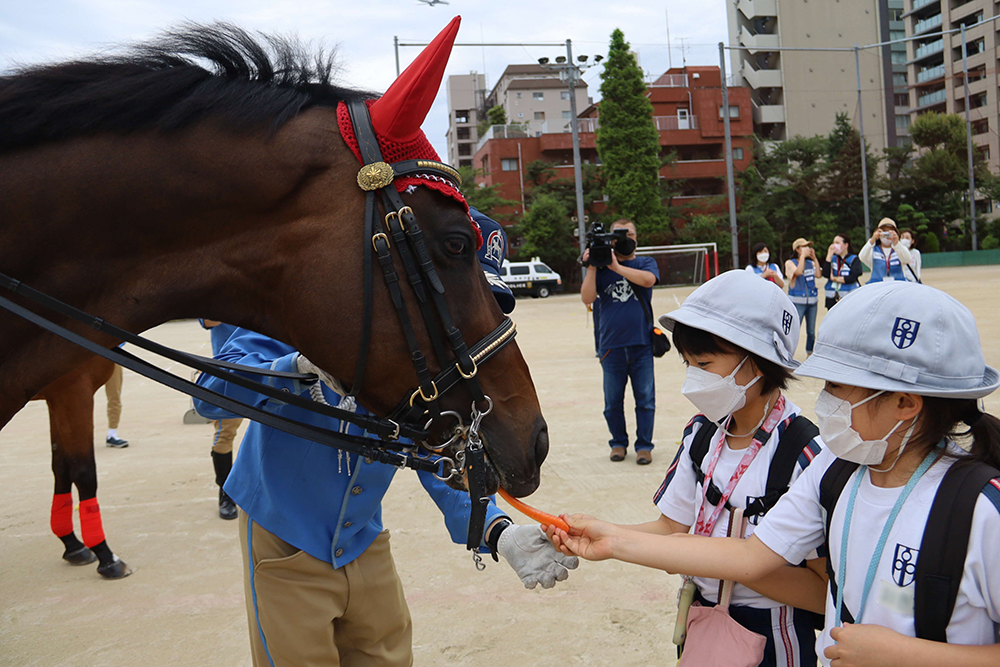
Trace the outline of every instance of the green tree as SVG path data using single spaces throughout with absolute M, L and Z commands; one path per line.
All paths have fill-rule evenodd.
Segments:
M 652 119 L 652 110 L 642 72 L 621 30 L 615 29 L 611 36 L 610 46 L 601 76 L 600 124 L 596 138 L 597 149 L 604 166 L 607 192 L 611 207 L 636 223 L 640 233 L 657 232 L 665 225 L 666 219 L 662 209 L 659 190 L 659 170 L 661 166 L 659 136 Z
M 537 256 L 568 280 L 575 273 L 578 250 L 572 231 L 575 227 L 570 220 L 568 211 L 558 198 L 550 194 L 541 194 L 536 197 L 532 205 L 514 231 L 520 236 L 522 242 L 517 251 L 518 260 L 525 260 Z
M 510 209 L 520 203 L 515 201 L 503 198 L 498 191 L 501 185 L 497 184 L 489 186 L 477 181 L 477 177 L 481 173 L 470 167 L 460 167 L 459 171 L 463 185 L 462 192 L 470 206 L 474 207 L 484 214 L 500 222 L 509 221 L 514 217 L 509 213 L 502 212 L 501 209 Z
M 505 109 L 500 105 L 496 105 L 487 110 L 486 117 L 477 124 L 478 135 L 481 136 L 485 134 L 492 125 L 507 125 L 507 119 Z
M 553 164 L 539 159 L 525 165 L 525 191 L 526 207 L 531 208 L 536 197 L 543 195 L 555 196 L 572 215 L 576 215 L 576 200 L 575 179 L 570 172 L 565 178 L 559 176 Z M 604 171 L 600 166 L 591 164 L 582 164 L 582 184 L 585 214 L 592 221 L 596 220 L 594 204 L 603 200 L 604 184 Z

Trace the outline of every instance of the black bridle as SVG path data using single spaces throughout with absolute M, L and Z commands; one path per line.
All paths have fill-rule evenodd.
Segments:
M 0 273 L 0 286 L 58 315 L 72 319 L 105 334 L 188 367 L 286 403 L 337 420 L 354 424 L 376 437 L 357 436 L 303 424 L 232 399 L 167 372 L 119 348 L 109 349 L 1 296 L 0 306 L 56 335 L 150 379 L 225 410 L 301 438 L 387 464 L 429 472 L 443 481 L 467 472 L 471 507 L 467 544 L 481 570 L 483 566 L 476 552 L 482 538 L 488 499 L 485 490 L 485 454 L 478 431 L 480 421 L 493 407 L 478 381 L 478 367 L 514 338 L 517 329 L 507 316 L 491 333 L 469 349 L 454 322 L 444 297 L 444 287 L 433 264 L 415 214 L 403 202 L 392 180 L 398 177 L 420 175 L 446 179 L 458 189 L 462 183 L 455 169 L 432 160 L 406 160 L 390 164 L 384 163 L 365 103 L 353 102 L 347 105 L 363 160 L 357 183 L 366 193 L 363 266 L 364 288 L 361 346 L 349 398 L 357 397 L 363 383 L 371 334 L 373 251 L 377 260 L 404 333 L 418 379 L 418 387 L 404 398 L 386 419 L 358 414 L 353 410 L 323 404 L 248 378 L 242 374 L 273 376 L 314 384 L 319 380 L 315 375 L 269 371 L 213 360 L 169 348 L 117 327 Z M 433 378 L 413 326 L 390 249 L 390 235 L 399 255 L 405 277 L 412 289 L 441 370 Z M 440 397 L 460 382 L 465 383 L 473 397 L 470 427 L 465 429 L 461 415 L 440 409 Z M 434 447 L 428 444 L 431 423 L 445 415 L 458 421 L 447 443 Z M 467 444 L 451 459 L 444 455 L 446 447 L 462 439 Z M 414 447 L 400 443 L 399 438 L 412 439 Z M 383 219 L 376 196 L 386 211 Z

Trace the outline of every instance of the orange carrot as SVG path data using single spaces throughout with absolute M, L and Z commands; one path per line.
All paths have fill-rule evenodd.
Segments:
M 569 526 L 564 520 L 557 516 L 543 512 L 532 507 L 513 497 L 502 488 L 497 490 L 501 496 L 516 509 L 530 518 L 544 525 L 552 525 L 567 532 L 569 531 Z

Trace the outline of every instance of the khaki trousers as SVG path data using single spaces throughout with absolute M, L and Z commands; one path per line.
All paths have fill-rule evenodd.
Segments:
M 249 520 L 248 515 L 240 509 L 239 526 L 244 565 L 244 581 L 253 663 L 256 667 L 336 667 L 362 667 L 367 666 L 408 667 L 413 664 L 411 618 L 390 552 L 388 531 L 382 533 L 359 558 L 338 569 L 288 544 Z
M 109 429 L 117 429 L 119 425 L 122 407 L 121 396 L 123 381 L 123 368 L 115 363 L 113 374 L 105 385 L 107 400 L 107 416 Z
M 227 454 L 233 452 L 233 444 L 242 419 L 237 418 L 235 419 L 224 419 L 215 421 L 216 430 L 213 440 L 212 450 L 218 454 Z

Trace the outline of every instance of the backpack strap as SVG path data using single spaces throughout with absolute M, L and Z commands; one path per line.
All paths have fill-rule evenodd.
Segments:
M 983 463 L 960 463 L 951 466 L 937 490 L 923 535 L 916 565 L 915 580 L 915 627 L 916 637 L 941 642 L 947 642 L 947 628 L 953 612 L 963 574 L 975 505 L 984 486 L 1000 475 L 1000 470 Z
M 829 539 L 833 513 L 838 500 L 849 479 L 859 466 L 859 464 L 836 458 L 825 473 L 820 484 L 820 503 L 826 514 L 826 524 L 825 529 L 827 545 L 829 544 Z M 831 596 L 836 600 L 838 593 L 838 587 L 834 570 L 832 556 L 828 553 L 826 560 L 826 568 L 829 580 Z M 842 620 L 849 623 L 855 622 L 853 616 L 845 605 L 842 611 Z
M 702 420 L 695 418 L 702 424 L 693 437 L 689 451 L 697 484 L 705 484 L 705 475 L 702 469 L 702 464 L 708 452 L 712 438 L 718 429 L 718 425 L 706 418 Z M 721 498 L 721 492 L 711 480 L 709 480 L 710 486 L 707 493 L 707 498 L 710 503 L 717 504 Z
M 818 428 L 804 416 L 799 415 L 786 427 L 780 438 L 770 464 L 764 495 L 748 504 L 744 512 L 744 516 L 751 517 L 764 514 L 771 509 L 788 489 L 795 466 L 802 452 L 819 433 Z

